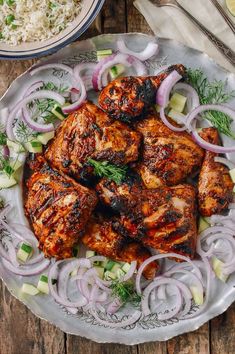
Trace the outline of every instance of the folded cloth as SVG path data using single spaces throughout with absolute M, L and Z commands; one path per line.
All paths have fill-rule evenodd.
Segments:
M 153 3 L 148 0 L 136 0 L 134 3 L 135 6 L 145 18 L 155 35 L 166 38 L 174 39 L 184 44 L 202 51 L 207 54 L 223 67 L 230 71 L 235 73 L 235 67 L 228 61 L 199 29 L 178 9 L 166 6 L 160 8 L 155 6 Z M 178 0 L 179 3 L 203 24 L 208 29 L 232 49 L 235 50 L 235 36 L 218 11 L 209 0 Z M 225 1 L 219 0 L 222 6 L 225 7 Z

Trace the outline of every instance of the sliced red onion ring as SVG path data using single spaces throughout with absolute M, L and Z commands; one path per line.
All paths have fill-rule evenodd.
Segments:
M 7 123 L 6 130 L 7 135 L 10 140 L 15 140 L 15 136 L 13 130 L 13 123 L 15 118 L 18 111 L 25 107 L 25 105 L 26 105 L 36 99 L 52 99 L 56 101 L 61 105 L 65 104 L 65 99 L 59 94 L 58 93 L 46 90 L 40 90 L 40 91 L 33 93 L 30 95 L 19 101 L 16 105 L 12 110 L 9 115 Z M 48 123 L 47 127 L 51 129 L 52 129 L 53 125 Z
M 87 63 L 80 63 L 75 66 L 73 70 L 74 71 L 74 75 L 77 77 L 80 76 L 78 77 L 83 77 L 84 73 L 84 70 L 86 75 L 87 73 L 87 71 L 93 72 L 95 69 L 97 65 L 98 64 L 93 62 L 89 62 Z
M 231 161 L 226 158 L 220 157 L 221 156 L 216 156 L 214 159 L 215 162 L 221 163 L 228 167 L 230 169 L 231 169 L 235 168 L 235 164 Z
M 30 70 L 29 71 L 30 75 L 32 76 L 44 70 L 53 69 L 63 70 L 63 71 L 67 72 L 71 75 L 73 75 L 73 69 L 67 65 L 62 64 L 58 63 L 51 63 L 49 64 L 45 64 L 38 66 L 34 67 Z
M 43 81 L 37 81 L 33 83 L 26 89 L 26 91 L 24 93 L 23 98 L 27 97 L 29 95 L 39 89 L 43 86 Z
M 62 109 L 63 113 L 68 114 L 78 109 L 86 99 L 87 95 L 85 86 L 81 78 L 80 77 L 76 77 L 77 82 L 79 82 L 80 96 L 75 102 L 70 105 L 62 107 Z
M 107 313 L 109 314 L 113 314 L 117 312 L 121 307 L 123 304 L 119 298 L 115 298 L 109 305 L 107 308 Z
M 173 131 L 177 132 L 181 132 L 186 130 L 187 129 L 189 128 L 185 125 L 181 127 L 177 127 L 170 123 L 166 117 L 165 114 L 165 112 L 163 106 L 160 110 L 160 117 L 163 122 L 167 127 Z
M 124 40 L 121 39 L 117 41 L 117 48 L 121 53 L 128 54 L 135 57 L 141 61 L 143 61 L 147 60 L 153 56 L 157 54 L 158 54 L 159 48 L 158 44 L 154 42 L 149 42 L 144 50 L 140 52 L 136 52 L 129 49 L 127 47 L 124 41 Z
M 188 114 L 187 120 L 187 124 L 189 128 L 193 123 L 192 135 L 195 140 L 198 144 L 200 146 L 206 150 L 217 153 L 226 153 L 235 152 L 235 146 L 231 147 L 226 147 L 209 143 L 202 139 L 198 133 L 195 128 L 196 124 L 193 121 L 197 118 L 199 114 L 203 113 L 205 111 L 218 111 L 223 113 L 229 116 L 234 120 L 235 120 L 235 111 L 230 108 L 226 106 L 222 105 L 210 104 L 212 105 L 202 105 L 196 108 Z
M 175 85 L 173 89 L 173 92 L 178 90 L 182 90 L 186 93 L 187 97 L 187 111 L 189 112 L 193 109 L 194 109 L 200 105 L 200 102 L 199 97 L 197 92 L 193 87 L 188 84 L 181 82 Z
M 5 245 L 7 248 L 7 252 L 9 256 L 9 260 L 11 264 L 15 267 L 19 267 L 20 263 L 17 258 L 16 251 L 16 250 L 13 244 L 7 237 L 3 237 L 1 241 L 3 245 Z
M 141 288 L 140 283 L 141 276 L 146 266 L 154 261 L 161 259 L 168 258 L 177 258 L 181 260 L 183 260 L 189 263 L 195 270 L 196 274 L 201 273 L 200 269 L 195 265 L 193 261 L 186 257 L 175 253 L 168 253 L 164 254 L 158 254 L 151 257 L 144 261 L 140 267 L 137 274 L 136 279 L 136 289 L 138 294 L 141 294 L 142 292 Z
M 30 128 L 34 131 L 38 132 L 43 133 L 49 132 L 54 130 L 54 127 L 52 123 L 48 124 L 42 124 L 37 122 L 32 119 L 30 115 L 26 106 L 22 108 L 22 116 L 23 120 L 29 127 Z
M 4 159 L 8 159 L 10 156 L 10 151 L 8 146 L 6 145 L 4 145 L 3 148 L 3 155 Z
M 50 292 L 50 293 L 52 296 L 56 301 L 58 303 L 66 307 L 73 307 L 75 308 L 84 306 L 87 304 L 87 300 L 83 297 L 80 299 L 74 302 L 64 299 L 59 296 L 57 290 L 56 292 L 55 288 L 57 284 L 53 285 L 53 279 L 57 279 L 58 277 L 59 272 L 58 269 L 58 265 L 65 261 L 63 260 L 61 261 L 57 261 L 50 269 L 48 275 L 48 284 Z M 76 260 L 76 263 L 74 260 L 73 267 L 75 267 L 75 265 L 79 265 L 79 260 Z
M 136 311 L 130 316 L 126 319 L 126 315 L 125 318 L 125 319 L 119 322 L 112 322 L 104 320 L 101 319 L 98 314 L 94 309 L 91 309 L 90 311 L 91 313 L 97 321 L 99 323 L 105 326 L 107 326 L 113 328 L 123 328 L 131 325 L 138 321 L 141 316 L 141 312 L 140 311 Z
M 101 60 L 96 66 L 93 73 L 92 77 L 93 89 L 97 91 L 102 89 L 102 77 L 105 72 L 109 69 L 118 64 L 122 64 L 130 68 L 131 64 L 128 60 L 129 56 L 125 54 L 117 53 L 118 54 L 113 54 Z
M 133 66 L 136 72 L 136 75 L 139 76 L 146 76 L 148 75 L 148 71 L 144 63 L 139 60 L 136 58 L 132 56 L 129 56 L 128 58 L 128 62 Z
M 168 105 L 170 94 L 174 86 L 178 81 L 182 79 L 182 76 L 175 70 L 174 70 L 164 79 L 157 91 L 156 98 L 156 102 L 160 107 L 164 108 Z
M 2 261 L 5 267 L 10 271 L 15 274 L 25 276 L 29 276 L 39 274 L 46 269 L 50 265 L 50 261 L 46 259 L 42 260 L 44 261 L 40 263 L 35 265 L 35 266 L 30 265 L 30 267 L 24 266 L 22 265 L 18 267 L 16 267 L 13 265 L 8 261 L 4 259 Z

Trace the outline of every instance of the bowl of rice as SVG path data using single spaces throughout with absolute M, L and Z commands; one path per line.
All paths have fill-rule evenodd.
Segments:
M 103 6 L 104 0 L 10 0 L 0 0 L 0 59 L 24 59 L 37 57 L 50 54 L 55 52 L 76 39 L 87 29 L 94 20 Z

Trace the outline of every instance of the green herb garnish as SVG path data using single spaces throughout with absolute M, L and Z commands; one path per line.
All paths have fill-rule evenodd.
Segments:
M 16 135 L 18 139 L 21 143 L 25 143 L 29 141 L 29 140 L 32 136 L 32 132 L 29 128 L 23 121 L 19 121 L 17 124 L 16 131 Z
M 112 293 L 113 296 L 119 298 L 123 305 L 127 303 L 130 303 L 135 306 L 138 306 L 141 301 L 141 295 L 138 294 L 135 289 L 134 283 L 130 281 L 122 282 L 117 281 L 119 280 L 114 280 L 111 285 Z
M 107 161 L 97 161 L 90 158 L 89 158 L 87 162 L 92 166 L 94 167 L 94 173 L 99 177 L 105 177 L 113 181 L 118 184 L 119 184 L 124 180 L 126 176 L 127 168 L 126 166 L 119 166 L 112 164 Z
M 6 133 L 0 132 L 0 145 L 6 145 L 7 142 L 7 138 Z
M 214 80 L 211 83 L 200 69 L 187 69 L 187 80 L 190 85 L 197 91 L 200 100 L 200 104 L 222 104 L 228 102 L 231 98 L 235 97 L 235 91 L 226 92 L 226 82 Z M 217 128 L 220 132 L 234 139 L 235 139 L 235 133 L 231 129 L 231 124 L 233 120 L 228 116 L 222 112 L 214 111 L 209 111 L 202 114 L 202 117 L 210 121 L 213 126 Z

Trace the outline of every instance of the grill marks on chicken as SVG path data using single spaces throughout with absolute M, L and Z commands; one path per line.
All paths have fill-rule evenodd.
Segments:
M 219 155 L 209 151 L 205 151 L 205 156 L 202 167 L 200 172 L 198 185 L 199 199 L 199 210 L 202 216 L 210 216 L 214 214 L 219 214 L 224 211 L 228 208 L 228 204 L 232 201 L 233 183 L 229 174 L 228 168 L 224 165 L 220 163 L 214 161 L 214 158 Z M 219 135 L 217 129 L 213 128 L 205 128 L 200 132 L 200 136 L 205 140 L 210 143 L 218 145 L 220 142 Z
M 137 265 L 138 267 L 147 259 L 151 256 L 151 253 L 140 243 L 130 239 L 124 237 L 119 233 L 114 230 L 112 226 L 113 220 L 106 220 L 101 217 L 94 217 L 89 223 L 87 227 L 86 232 L 81 241 L 90 249 L 97 252 L 97 253 L 110 258 L 111 259 L 118 261 L 128 262 L 129 263 L 135 260 L 137 261 Z M 152 279 L 155 275 L 157 267 L 157 263 L 154 262 L 145 268 L 144 275 L 147 279 Z
M 156 189 L 147 190 L 137 183 L 130 184 L 124 183 L 119 185 L 104 179 L 97 185 L 97 190 L 99 197 L 102 202 L 121 214 L 121 221 L 117 221 L 113 226 L 115 230 L 121 233 L 125 236 L 134 238 L 140 240 L 145 246 L 149 246 L 161 252 L 175 252 L 193 258 L 194 256 L 197 235 L 196 218 L 196 193 L 194 187 L 186 184 L 169 187 L 163 187 Z
M 136 123 L 136 128 L 143 136 L 142 159 L 137 165 L 137 170 L 141 176 L 144 183 L 147 188 L 156 188 L 162 185 L 175 185 L 184 181 L 187 176 L 190 176 L 199 170 L 203 160 L 204 152 L 193 140 L 189 133 L 183 132 L 175 132 L 165 126 L 157 114 L 152 112 L 147 118 L 137 124 Z
M 57 131 L 55 137 L 49 145 L 45 154 L 46 159 L 50 162 L 51 166 L 69 175 L 79 179 L 88 171 L 92 169 L 85 165 L 89 158 L 100 160 L 106 160 L 115 164 L 124 164 L 137 160 L 138 156 L 138 150 L 140 143 L 141 137 L 140 133 L 133 131 L 123 123 L 117 121 L 113 122 L 108 115 L 95 105 L 87 101 L 75 112 L 70 115 L 61 125 Z
M 40 169 L 35 171 L 27 181 L 27 189 L 25 201 L 25 214 L 29 219 L 39 243 L 39 247 L 47 257 L 53 257 L 60 259 L 72 257 L 72 248 L 78 241 L 84 230 L 86 224 L 89 219 L 94 208 L 97 202 L 97 198 L 95 192 L 77 183 L 70 178 L 54 170 L 45 163 Z
M 99 98 L 99 104 L 102 109 L 108 112 L 111 117 L 126 122 L 134 122 L 138 118 L 143 117 L 151 105 L 155 103 L 156 91 L 162 82 L 173 70 L 177 70 L 181 75 L 185 75 L 185 67 L 180 64 L 170 66 L 168 69 L 157 76 L 151 77 L 129 77 L 119 78 L 109 83 L 101 92 Z

